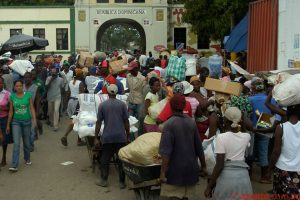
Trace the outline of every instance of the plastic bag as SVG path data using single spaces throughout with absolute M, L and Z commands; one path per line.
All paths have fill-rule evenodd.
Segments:
M 186 73 L 185 71 L 186 76 L 193 76 L 197 74 L 196 71 L 196 66 L 197 60 L 192 58 L 188 59 L 186 61 Z
M 87 136 L 95 136 L 95 124 L 89 124 L 87 125 L 79 126 L 78 130 L 78 134 L 80 138 L 83 138 Z
M 208 139 L 204 139 L 203 143 L 202 141 L 202 147 L 203 145 L 205 159 L 207 171 L 208 175 L 211 175 L 215 166 L 216 162 L 215 148 L 216 142 L 216 136 L 211 137 L 213 138 Z
M 101 80 L 97 77 L 93 76 L 86 76 L 85 81 L 85 82 L 87 86 L 87 88 L 90 94 L 94 94 L 94 91 L 96 87 Z
M 80 125 L 95 124 L 97 120 L 97 116 L 96 112 L 81 111 L 78 116 Z
M 120 149 L 119 153 L 118 154 L 120 158 L 120 159 L 125 160 L 139 164 L 144 165 L 156 164 L 159 163 L 158 154 L 159 150 L 159 146 L 161 138 L 161 133 L 157 132 L 149 132 L 151 133 L 146 133 L 140 136 L 135 140 L 126 146 Z
M 168 101 L 168 99 L 166 98 L 157 103 L 152 106 L 150 106 L 148 110 L 149 112 L 150 117 L 153 119 L 157 119 L 157 118 L 162 111 L 166 105 Z
M 10 68 L 22 76 L 25 76 L 23 75 L 27 72 L 30 72 L 34 68 L 30 61 L 26 60 L 16 60 L 12 62 L 9 66 Z
M 273 97 L 280 105 L 285 106 L 289 106 L 293 105 L 300 104 L 300 74 L 296 74 L 298 75 L 293 75 L 283 82 L 279 84 L 276 85 L 273 89 Z
M 97 110 L 100 104 L 100 99 L 98 95 L 92 94 L 79 94 L 79 99 L 80 111 L 86 111 L 97 112 Z

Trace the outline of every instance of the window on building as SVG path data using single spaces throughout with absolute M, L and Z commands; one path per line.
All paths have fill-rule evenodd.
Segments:
M 97 0 L 97 3 L 109 3 L 109 0 Z
M 10 29 L 10 37 L 12 37 L 12 36 L 17 34 L 20 33 L 21 34 L 22 33 L 22 29 Z
M 133 0 L 133 3 L 145 3 L 145 0 Z
M 209 46 L 210 42 L 209 37 L 205 36 L 198 35 L 197 42 L 197 49 L 209 49 Z
M 34 37 L 45 38 L 45 29 L 33 29 L 33 35 Z
M 57 28 L 56 31 L 56 42 L 57 50 L 68 50 L 68 29 L 66 28 Z
M 115 0 L 115 3 L 127 3 L 127 0 Z
M 186 28 L 174 28 L 174 47 L 176 48 L 181 45 L 182 45 L 183 42 L 183 48 L 186 49 Z
M 37 29 L 33 29 L 33 35 L 34 37 L 45 38 L 45 29 L 39 28 L 35 28 Z M 45 48 L 40 49 L 43 50 L 45 50 Z

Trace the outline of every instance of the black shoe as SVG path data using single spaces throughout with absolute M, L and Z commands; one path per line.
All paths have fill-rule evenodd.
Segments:
M 65 136 L 61 138 L 61 142 L 63 146 L 68 146 L 67 137 L 65 137 Z
M 101 179 L 96 181 L 95 184 L 102 187 L 108 187 L 108 181 L 101 178 Z

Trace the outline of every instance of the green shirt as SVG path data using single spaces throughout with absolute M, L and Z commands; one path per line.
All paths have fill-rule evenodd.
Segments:
M 33 84 L 34 84 L 38 86 L 38 90 L 41 97 L 43 97 L 44 96 L 46 91 L 45 86 L 41 79 L 37 78 L 36 80 L 33 80 Z
M 24 96 L 22 98 L 18 98 L 16 95 L 16 93 L 13 93 L 10 97 L 10 101 L 12 102 L 14 111 L 13 114 L 13 119 L 20 120 L 29 120 L 31 119 L 30 104 L 31 94 L 28 92 L 24 92 Z

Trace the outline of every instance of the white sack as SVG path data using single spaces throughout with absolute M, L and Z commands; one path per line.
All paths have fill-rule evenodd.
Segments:
M 9 66 L 10 68 L 22 76 L 25 76 L 23 75 L 27 72 L 30 72 L 34 68 L 30 61 L 26 60 L 16 60 L 12 62 Z
M 281 83 L 276 85 L 273 89 L 273 97 L 280 105 L 285 106 L 289 106 L 293 105 L 300 104 L 300 74 L 299 74 L 289 77 L 288 79 Z

